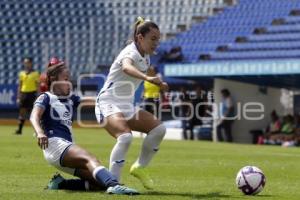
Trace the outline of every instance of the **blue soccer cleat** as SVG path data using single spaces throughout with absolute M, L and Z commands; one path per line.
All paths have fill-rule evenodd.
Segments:
M 116 186 L 109 187 L 106 191 L 106 193 L 111 194 L 126 195 L 136 195 L 140 194 L 137 190 L 130 188 L 129 188 L 125 186 L 120 185 L 116 185 Z
M 65 179 L 59 174 L 55 174 L 50 181 L 47 186 L 46 189 L 51 190 L 58 190 L 59 188 L 59 184 L 62 183 Z

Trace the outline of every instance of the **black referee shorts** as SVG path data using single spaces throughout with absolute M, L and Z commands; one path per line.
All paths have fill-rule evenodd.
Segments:
M 19 107 L 22 108 L 32 109 L 33 107 L 34 102 L 37 96 L 37 92 L 21 92 L 20 95 L 20 100 Z

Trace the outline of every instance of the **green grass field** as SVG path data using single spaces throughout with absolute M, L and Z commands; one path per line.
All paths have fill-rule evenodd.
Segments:
M 58 191 L 48 191 L 43 189 L 51 177 L 57 170 L 48 165 L 44 159 L 33 135 L 33 130 L 29 127 L 25 127 L 23 136 L 18 136 L 11 134 L 16 128 L 11 126 L 0 126 L 0 200 L 18 199 L 22 200 L 59 199 L 67 200 L 72 199 L 141 199 L 168 199 L 172 200 L 197 199 L 273 199 L 299 199 L 300 195 L 300 148 L 284 148 L 280 147 L 228 144 L 218 144 L 209 142 L 189 141 L 164 141 L 158 154 L 154 159 L 149 169 L 156 184 L 155 191 L 148 191 L 143 188 L 137 179 L 129 175 L 129 167 L 137 157 L 142 140 L 135 139 L 128 154 L 126 164 L 123 171 L 122 182 L 143 192 L 141 196 L 113 196 L 100 192 L 80 192 Z M 96 155 L 107 167 L 110 151 L 114 143 L 113 139 L 101 129 L 74 129 L 76 142 Z M 235 176 L 239 169 L 246 165 L 254 165 L 260 167 L 264 172 L 267 178 L 267 183 L 263 192 L 256 196 L 245 196 L 235 187 Z

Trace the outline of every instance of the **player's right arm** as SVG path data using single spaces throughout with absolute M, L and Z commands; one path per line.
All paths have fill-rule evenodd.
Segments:
M 122 68 L 123 72 L 130 76 L 146 81 L 147 81 L 153 84 L 158 85 L 161 89 L 163 91 L 167 91 L 168 89 L 169 88 L 167 83 L 162 81 L 160 77 L 156 76 L 148 76 L 142 72 L 137 69 L 134 65 L 134 61 L 132 59 L 128 58 L 124 58 L 122 61 Z
M 122 68 L 123 72 L 130 76 L 146 81 L 147 81 L 154 84 L 159 85 L 163 82 L 162 81 L 159 77 L 155 76 L 148 76 L 142 72 L 137 69 L 134 65 L 134 61 L 132 59 L 128 58 L 124 58 L 122 61 Z
M 37 106 L 35 105 L 32 111 L 30 118 L 30 120 L 36 134 L 36 136 L 38 140 L 38 144 L 42 149 L 46 149 L 48 146 L 48 138 L 45 134 L 44 131 L 41 126 L 40 122 L 43 114 L 45 110 L 46 109 L 40 106 Z

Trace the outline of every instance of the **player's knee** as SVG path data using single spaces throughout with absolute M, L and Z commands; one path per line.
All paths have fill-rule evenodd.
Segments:
M 118 143 L 124 144 L 126 145 L 130 145 L 133 139 L 133 137 L 131 133 L 123 133 L 125 134 L 121 134 L 120 137 L 119 135 L 117 139 Z
M 165 136 L 166 132 L 166 128 L 164 124 L 161 124 L 157 126 L 150 131 L 149 134 L 154 134 L 158 136 L 159 137 L 163 138 Z
M 94 168 L 95 166 L 99 166 L 101 164 L 98 159 L 94 156 L 90 156 L 86 158 L 85 161 L 87 168 L 91 168 L 89 167 Z

